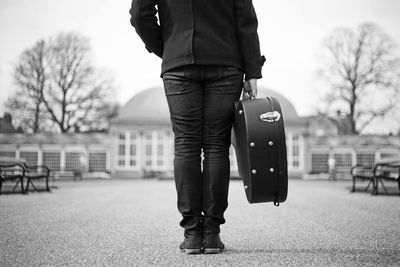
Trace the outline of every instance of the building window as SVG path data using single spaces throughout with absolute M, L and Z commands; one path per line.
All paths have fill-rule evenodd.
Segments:
M 164 165 L 164 137 L 162 133 L 160 131 L 157 136 L 157 166 L 160 167 Z
M 351 153 L 334 153 L 335 164 L 335 168 L 337 172 L 348 173 L 350 170 L 353 164 L 352 163 L 352 157 Z
M 28 165 L 38 165 L 38 152 L 25 151 L 21 151 L 20 154 L 20 158 L 22 158 L 26 160 Z
M 293 134 L 292 139 L 292 167 L 297 169 L 298 167 L 299 169 L 300 155 L 300 138 L 299 134 Z
M 329 153 L 323 153 L 313 152 L 311 155 L 311 173 L 328 173 L 329 168 L 328 165 Z
M 0 156 L 3 157 L 10 157 L 15 158 L 16 155 L 15 151 L 0 151 Z
M 335 161 L 334 170 L 335 170 L 334 174 L 336 178 L 342 179 L 349 178 L 350 176 L 350 171 L 353 164 L 352 157 L 352 153 L 348 152 L 344 152 L 340 153 L 341 152 L 335 152 L 333 155 Z
M 163 150 L 164 146 L 162 144 L 158 144 L 157 149 L 157 166 L 163 166 L 164 164 L 163 157 L 164 153 Z
M 138 165 L 137 164 L 138 150 L 138 146 L 139 136 L 137 132 L 131 132 L 130 135 L 130 139 L 129 158 L 129 165 L 133 167 Z
M 51 171 L 60 171 L 61 169 L 61 165 L 60 161 L 61 159 L 60 154 L 61 156 L 60 152 L 43 152 L 43 165 L 47 166 Z
M 124 133 L 120 133 L 118 136 L 118 166 L 125 166 L 125 145 L 126 137 Z
M 368 153 L 362 152 L 364 153 L 360 152 L 356 155 L 357 164 L 360 165 L 362 165 L 371 168 L 373 168 L 375 163 L 375 153 L 372 152 Z
M 146 156 L 151 156 L 152 154 L 152 148 L 151 143 L 147 143 L 146 146 Z
M 107 153 L 105 152 L 90 152 L 89 155 L 89 172 L 105 172 L 107 168 Z
M 76 171 L 81 169 L 80 157 L 81 153 L 81 152 L 66 152 L 65 155 L 65 170 L 68 171 Z
M 152 148 L 152 141 L 153 135 L 152 137 L 152 132 L 146 132 L 145 135 L 145 166 L 147 167 L 151 167 L 152 165 L 152 157 L 153 153 Z
M 302 151 L 302 134 L 300 133 L 293 132 L 289 132 L 286 134 L 287 162 L 289 170 L 299 170 L 302 166 L 302 157 L 301 159 Z
M 380 156 L 381 159 L 390 159 L 399 157 L 399 153 L 393 152 L 382 152 Z

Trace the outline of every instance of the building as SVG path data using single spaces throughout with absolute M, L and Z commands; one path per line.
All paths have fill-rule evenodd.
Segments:
M 23 158 L 27 161 L 28 165 L 47 165 L 53 173 L 55 178 L 66 176 L 74 176 L 77 171 L 83 171 L 85 177 L 108 177 L 111 168 L 110 155 L 110 140 L 107 134 L 101 133 L 89 133 L 59 134 L 55 133 L 47 134 L 24 134 L 18 133 L 12 134 L 0 134 L 0 157 L 8 157 Z
M 172 133 L 168 107 L 163 88 L 159 87 L 154 87 L 146 90 L 133 97 L 121 110 L 119 116 L 112 121 L 111 125 L 110 134 L 112 139 L 111 160 L 114 164 L 113 174 L 118 177 L 139 177 L 150 171 L 172 175 L 173 159 L 173 133 Z M 284 115 L 287 140 L 288 156 L 288 164 L 289 174 L 293 176 L 302 176 L 304 165 L 304 156 L 303 137 L 307 129 L 307 121 L 299 117 L 293 105 L 283 96 L 271 90 L 265 89 L 259 89 L 259 97 L 272 96 L 278 99 L 281 105 L 282 111 Z M 237 164 L 234 149 L 231 147 L 231 165 L 232 175 L 237 175 Z
M 0 134 L 0 156 L 8 156 L 26 159 L 29 164 L 46 164 L 54 171 L 56 176 L 69 175 L 77 170 L 86 170 L 86 176 L 97 177 L 106 173 L 111 173 L 111 177 L 120 178 L 134 178 L 154 176 L 165 178 L 173 176 L 173 160 L 174 150 L 172 133 L 167 102 L 162 87 L 155 87 L 143 91 L 134 96 L 121 108 L 119 116 L 113 119 L 108 133 L 73 133 L 65 135 L 57 134 L 34 134 L 28 135 L 12 133 L 6 133 Z M 338 178 L 348 179 L 351 166 L 356 164 L 373 165 L 376 160 L 391 158 L 400 156 L 400 136 L 349 136 L 341 135 L 336 123 L 322 116 L 300 117 L 291 102 L 279 93 L 260 87 L 258 97 L 273 96 L 280 102 L 285 124 L 289 177 L 294 178 L 327 178 L 329 170 L 328 161 L 330 157 L 335 159 Z M 237 176 L 237 166 L 235 152 L 231 147 L 231 166 L 232 176 Z
M 4 113 L 3 118 L 0 117 L 0 133 L 21 133 L 23 132 L 21 128 L 20 127 L 16 129 L 15 128 L 12 123 L 12 118 L 11 114 L 7 113 Z
M 305 139 L 306 159 L 307 164 L 305 167 L 305 172 L 302 177 L 305 178 L 328 178 L 329 167 L 328 162 L 329 158 L 333 158 L 335 162 L 335 167 L 338 179 L 346 179 L 350 178 L 349 172 L 352 166 L 357 165 L 364 165 L 372 168 L 376 161 L 398 158 L 400 158 L 400 136 L 342 136 L 311 136 Z

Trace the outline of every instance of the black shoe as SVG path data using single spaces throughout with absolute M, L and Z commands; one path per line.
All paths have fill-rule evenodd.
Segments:
M 223 251 L 225 247 L 223 243 L 220 238 L 219 234 L 211 234 L 209 235 L 205 235 L 203 238 L 203 249 L 205 254 L 214 254 L 222 252 L 222 249 Z
M 200 237 L 185 237 L 183 242 L 180 245 L 180 249 L 186 253 L 187 254 L 199 254 L 203 251 L 201 251 L 202 247 L 202 238 Z

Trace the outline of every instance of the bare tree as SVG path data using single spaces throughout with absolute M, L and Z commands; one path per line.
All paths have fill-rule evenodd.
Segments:
M 26 132 L 31 132 L 36 133 L 43 129 L 46 119 L 43 102 L 43 95 L 45 87 L 46 77 L 44 64 L 46 52 L 46 45 L 44 40 L 39 40 L 33 47 L 26 50 L 22 53 L 16 66 L 14 72 L 14 80 L 18 87 L 17 92 L 9 98 L 6 104 L 6 108 L 13 114 L 17 124 L 21 126 Z
M 106 119 L 108 115 L 99 118 L 99 114 L 109 111 L 109 100 L 110 94 L 113 90 L 112 85 L 112 81 L 103 73 L 101 73 L 93 67 L 90 61 L 90 51 L 89 40 L 86 38 L 74 33 L 63 33 L 50 40 L 49 52 L 47 55 L 47 59 L 49 66 L 49 82 L 44 100 L 44 103 L 52 120 L 58 125 L 60 131 L 63 132 L 85 128 L 88 130 L 93 130 L 94 125 L 100 126 L 99 120 L 93 123 L 91 119 Z
M 375 120 L 379 118 L 383 119 L 396 109 L 398 106 L 400 67 L 400 61 L 398 57 L 395 53 L 396 46 L 392 38 L 385 33 L 380 27 L 374 24 L 362 24 L 355 31 L 348 28 L 340 28 L 334 31 L 325 41 L 324 45 L 327 56 L 327 62 L 325 67 L 320 72 L 325 81 L 330 85 L 330 92 L 326 95 L 325 102 L 327 106 L 326 112 L 330 112 L 340 110 L 341 117 L 346 119 L 349 126 L 348 132 L 352 134 L 359 134 L 370 124 Z
M 102 130 L 108 127 L 109 117 L 116 114 L 116 105 L 110 101 L 114 89 L 112 81 L 105 72 L 101 72 L 91 64 L 89 39 L 75 33 L 61 33 L 45 42 L 41 41 L 44 46 L 42 55 L 35 49 L 28 49 L 29 53 L 35 55 L 30 62 L 26 60 L 21 60 L 15 72 L 15 78 L 20 91 L 25 92 L 22 98 L 19 93 L 11 99 L 14 107 L 14 111 L 19 110 L 19 114 L 28 111 L 23 108 L 23 99 L 33 98 L 39 107 L 43 106 L 45 116 L 59 132 Z M 36 69 L 40 69 L 40 83 L 36 85 L 35 90 L 31 89 L 31 82 L 25 82 L 24 76 L 38 76 Z M 26 93 L 31 91 L 37 92 L 35 96 Z M 36 67 L 24 70 L 31 65 Z

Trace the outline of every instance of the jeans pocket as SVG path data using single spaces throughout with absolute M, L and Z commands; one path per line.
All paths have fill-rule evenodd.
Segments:
M 190 83 L 185 77 L 185 71 L 183 70 L 181 71 L 171 71 L 164 73 L 163 78 L 164 88 L 166 96 L 172 95 L 176 95 L 184 93 L 185 89 L 190 85 Z
M 189 82 L 187 81 L 177 80 L 171 81 L 173 80 L 163 80 L 165 93 L 166 96 L 174 95 L 178 95 L 184 93 L 185 89 L 189 86 Z
M 219 77 L 218 81 L 216 81 L 214 85 L 217 89 L 218 92 L 224 94 L 235 94 L 240 93 L 243 87 L 243 71 L 235 67 L 227 66 L 222 66 L 220 67 L 219 68 Z

